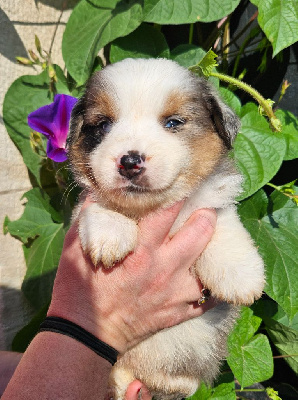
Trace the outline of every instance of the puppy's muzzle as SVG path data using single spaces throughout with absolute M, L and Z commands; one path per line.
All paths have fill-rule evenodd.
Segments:
M 119 174 L 124 177 L 130 180 L 140 175 L 144 172 L 144 164 L 145 158 L 143 154 L 142 156 L 136 152 L 129 151 L 128 154 L 123 155 L 120 159 L 118 169 Z

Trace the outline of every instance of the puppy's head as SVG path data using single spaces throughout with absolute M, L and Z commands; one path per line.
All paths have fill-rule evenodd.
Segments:
M 231 145 L 239 127 L 239 120 L 229 108 L 221 102 L 209 85 L 172 61 L 161 59 L 128 59 L 107 67 L 93 76 L 87 85 L 85 94 L 77 103 L 73 111 L 68 146 L 69 159 L 76 178 L 83 186 L 87 187 L 108 207 L 134 217 L 138 217 L 162 205 L 167 205 L 188 196 L 214 169 Z

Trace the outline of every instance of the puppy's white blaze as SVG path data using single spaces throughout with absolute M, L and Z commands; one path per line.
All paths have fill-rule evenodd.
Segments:
M 121 177 L 118 171 L 117 160 L 130 151 L 136 151 L 146 157 L 143 167 L 145 168 L 143 175 L 146 179 L 146 187 L 151 190 L 159 190 L 170 186 L 183 168 L 188 168 L 190 159 L 189 152 L 186 146 L 176 137 L 172 133 L 167 133 L 163 127 L 156 120 L 155 114 L 150 119 L 146 118 L 136 121 L 132 119 L 121 121 L 115 124 L 103 142 L 91 153 L 90 162 L 96 181 L 106 189 L 116 189 L 130 185 L 129 180 Z
M 104 76 L 108 83 L 109 89 L 114 95 L 115 104 L 120 113 L 120 118 L 129 115 L 137 119 L 145 115 L 151 116 L 153 114 L 157 115 L 162 110 L 169 95 L 175 90 L 181 90 L 190 89 L 190 85 L 192 85 L 188 71 L 180 67 L 171 61 L 163 59 L 151 60 L 138 60 L 128 59 L 112 65 L 112 68 L 107 68 L 102 71 Z

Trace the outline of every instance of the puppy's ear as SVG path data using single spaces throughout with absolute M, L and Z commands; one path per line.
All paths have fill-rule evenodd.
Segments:
M 69 135 L 68 133 L 67 144 L 67 148 L 71 147 L 76 141 L 79 136 L 83 123 L 85 108 L 85 98 L 83 95 L 76 103 L 72 110 L 70 122 Z
M 226 105 L 222 101 L 216 93 L 212 90 L 205 98 L 210 115 L 214 125 L 219 135 L 222 139 L 228 149 L 231 149 L 233 141 L 240 128 L 240 120 L 233 110 Z

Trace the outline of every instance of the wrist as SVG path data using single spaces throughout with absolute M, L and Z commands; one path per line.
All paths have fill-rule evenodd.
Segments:
M 65 303 L 61 306 L 52 302 L 47 313 L 47 317 L 55 317 L 62 318 L 77 325 L 94 336 L 98 339 L 115 349 L 120 354 L 124 354 L 126 350 L 130 347 L 128 338 L 124 331 L 126 330 L 123 326 L 123 329 L 119 328 L 120 323 L 113 320 L 112 316 L 103 317 L 96 320 L 94 319 L 94 315 L 90 316 L 81 308 L 80 310 L 76 310 L 66 305 Z
M 81 343 L 90 349 L 99 356 L 107 360 L 112 366 L 116 363 L 118 355 L 118 351 L 104 342 L 100 340 L 92 334 L 77 324 L 65 319 L 58 317 L 48 317 L 40 324 L 39 332 L 52 332 L 66 336 L 67 336 Z

